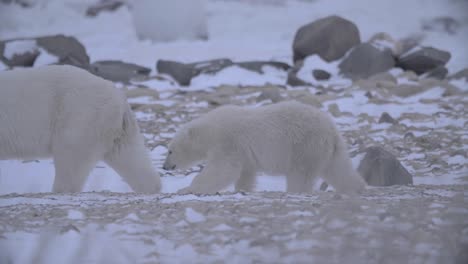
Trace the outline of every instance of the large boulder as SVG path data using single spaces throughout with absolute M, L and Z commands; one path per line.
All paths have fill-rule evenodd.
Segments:
M 367 78 L 375 74 L 387 71 L 394 67 L 395 63 L 391 50 L 387 49 L 379 49 L 368 43 L 362 43 L 355 47 L 343 61 L 339 64 L 340 72 L 347 77 L 354 79 Z
M 89 67 L 90 59 L 86 52 L 85 48 L 76 38 L 68 36 L 59 35 L 52 36 L 40 37 L 36 39 L 38 46 L 43 48 L 48 52 L 58 57 L 59 59 L 58 64 L 68 64 L 87 69 Z
M 370 186 L 384 186 L 399 185 L 412 184 L 413 180 L 412 176 L 403 166 L 394 155 L 384 149 L 384 148 L 377 146 L 366 148 L 366 153 L 358 168 L 358 171 Z
M 317 54 L 324 60 L 328 62 L 339 59 L 354 46 L 361 42 L 358 28 L 354 23 L 338 16 L 328 16 L 303 26 L 296 32 L 293 44 L 294 62 L 301 60 L 310 55 Z
M 410 70 L 418 74 L 422 74 L 430 71 L 440 66 L 443 66 L 450 60 L 451 56 L 450 52 L 445 51 L 430 47 L 423 47 L 414 51 L 410 51 L 402 55 L 398 59 L 397 66 L 405 70 Z
M 92 73 L 110 81 L 128 83 L 132 79 L 140 77 L 145 77 L 149 75 L 152 69 L 130 63 L 119 61 L 108 60 L 106 61 L 99 61 L 95 62 L 90 66 L 90 70 Z

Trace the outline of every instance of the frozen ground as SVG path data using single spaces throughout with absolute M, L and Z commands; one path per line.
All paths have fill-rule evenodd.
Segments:
M 286 73 L 266 68 L 264 76 L 237 68 L 228 68 L 215 76 L 203 75 L 194 78 L 190 87 L 180 88 L 164 76 L 153 76 L 148 80 L 138 83 L 156 91 L 155 96 L 129 97 L 145 136 L 155 168 L 161 171 L 164 195 L 140 196 L 129 193 L 130 189 L 113 171 L 103 165 L 95 168 L 85 187 L 86 193 L 71 195 L 56 195 L 45 193 L 51 191 L 54 171 L 52 161 L 0 161 L 0 263 L 90 263 L 229 262 L 233 263 L 266 262 L 283 262 L 296 263 L 316 261 L 320 263 L 465 263 L 468 257 L 463 249 L 468 247 L 468 207 L 466 197 L 468 180 L 468 83 L 461 80 L 451 82 L 463 91 L 462 95 L 441 97 L 445 88 L 437 87 L 404 99 L 374 90 L 370 99 L 362 88 L 336 75 L 336 64 L 325 65 L 334 77 L 314 87 L 284 87 Z M 373 188 L 357 199 L 336 196 L 333 192 L 318 192 L 312 195 L 289 195 L 278 192 L 285 189 L 283 177 L 262 176 L 257 183 L 257 193 L 237 194 L 230 193 L 217 196 L 176 196 L 173 192 L 188 185 L 200 167 L 185 172 L 169 173 L 161 169 L 166 150 L 166 144 L 180 125 L 220 104 L 230 103 L 253 106 L 271 103 L 255 99 L 266 89 L 278 89 L 283 97 L 314 104 L 331 113 L 349 146 L 356 167 L 362 155 L 362 149 L 379 143 L 392 152 L 414 176 L 415 186 L 405 187 Z M 358 25 L 363 40 L 367 40 L 374 32 L 385 31 L 397 39 L 419 32 L 421 20 L 446 15 L 457 18 L 462 24 L 459 34 L 451 35 L 438 32 L 426 32 L 422 43 L 451 51 L 452 57 L 448 65 L 450 73 L 468 66 L 468 17 L 464 12 L 467 1 L 450 0 L 379 1 L 363 0 L 298 1 L 254 0 L 207 1 L 209 40 L 156 43 L 138 40 L 131 24 L 130 12 L 124 8 L 112 13 L 104 13 L 95 18 L 84 18 L 77 13 L 87 1 L 52 1 L 48 8 L 23 11 L 0 10 L 0 17 L 10 16 L 11 25 L 0 27 L 0 39 L 61 33 L 73 35 L 83 42 L 92 61 L 104 59 L 120 59 L 153 68 L 158 58 L 190 62 L 225 57 L 235 60 L 278 60 L 292 63 L 291 42 L 298 26 L 329 14 L 338 14 L 350 19 Z M 377 122 L 384 111 L 398 121 L 395 125 Z M 400 83 L 411 83 L 411 79 L 400 72 L 392 71 Z M 136 84 L 125 88 L 135 89 Z
M 329 192 L 323 192 L 310 195 L 296 195 L 279 192 L 249 193 L 228 193 L 213 196 L 175 195 L 140 195 L 116 193 L 86 193 L 71 195 L 42 194 L 9 195 L 0 197 L 1 214 L 0 219 L 0 263 L 273 263 L 467 263 L 468 231 L 467 185 L 435 186 L 420 186 L 410 187 L 373 188 L 358 198 L 343 197 Z

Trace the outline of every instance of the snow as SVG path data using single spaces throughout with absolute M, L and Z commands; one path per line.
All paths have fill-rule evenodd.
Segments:
M 70 219 L 77 220 L 84 219 L 84 215 L 83 212 L 76 210 L 69 210 L 68 213 L 68 218 Z
M 264 66 L 263 69 L 264 73 L 260 74 L 247 70 L 238 66 L 231 66 L 224 69 L 215 75 L 205 74 L 199 75 L 192 79 L 190 87 L 188 90 L 192 91 L 195 90 L 204 90 L 208 87 L 213 87 L 223 85 L 254 85 L 277 84 L 283 84 L 287 76 L 287 72 L 268 66 Z
M 12 41 L 5 44 L 4 57 L 10 60 L 12 59 L 14 55 L 18 55 L 23 54 L 29 52 L 31 53 L 37 50 L 36 41 L 34 40 L 19 40 L 15 41 Z
M 38 57 L 36 59 L 34 63 L 34 67 L 40 66 L 57 63 L 59 60 L 60 59 L 56 56 L 52 54 L 51 54 L 44 49 L 42 48 L 40 48 L 38 49 L 40 53 Z
M 53 160 L 16 161 L 0 159 L 0 196 L 0 210 L 14 214 L 11 208 L 33 208 L 39 211 L 51 207 L 61 211 L 49 214 L 53 229 L 43 227 L 49 220 L 31 218 L 32 211 L 25 210 L 31 229 L 0 232 L 0 249 L 9 254 L 12 263 L 66 263 L 73 259 L 80 263 L 134 263 L 141 256 L 159 255 L 156 262 L 192 262 L 206 250 L 231 257 L 222 260 L 233 263 L 251 261 L 253 256 L 261 256 L 263 262 L 294 261 L 327 242 L 335 246 L 339 244 L 329 236 L 335 229 L 341 239 L 346 239 L 341 230 L 352 224 L 340 218 L 329 218 L 321 225 L 311 221 L 335 211 L 323 211 L 331 201 L 302 195 L 270 194 L 285 191 L 286 181 L 282 176 L 259 175 L 256 184 L 256 194 L 229 193 L 221 195 L 178 195 L 173 193 L 189 185 L 198 172 L 168 172 L 161 169 L 168 149 L 160 144 L 150 152 L 153 165 L 162 175 L 163 195 L 133 195 L 128 185 L 102 162 L 95 167 L 83 188 L 86 193 L 73 195 L 37 194 L 51 192 L 54 175 Z M 203 8 L 194 1 L 183 1 L 186 6 L 193 6 L 176 15 L 160 10 L 161 18 L 172 26 L 147 21 L 157 16 L 152 8 L 143 8 L 146 4 L 157 5 L 160 1 L 128 1 L 133 8 L 122 7 L 113 12 L 104 12 L 93 18 L 84 17 L 86 7 L 97 0 L 35 0 L 36 5 L 25 10 L 15 5 L 2 5 L 0 9 L 0 40 L 59 34 L 73 35 L 84 44 L 92 62 L 111 59 L 135 63 L 152 69 L 151 79 L 133 84 L 144 85 L 159 92 L 159 99 L 147 96 L 129 99 L 129 103 L 162 105 L 166 115 L 180 102 L 189 114 L 210 107 L 206 101 L 174 101 L 181 91 L 210 93 L 219 85 L 261 86 L 267 84 L 284 85 L 288 73 L 266 65 L 261 74 L 236 66 L 227 67 L 215 75 L 203 74 L 193 78 L 190 87 L 181 87 L 167 75 L 155 75 L 155 64 L 158 59 L 168 59 L 187 63 L 212 59 L 227 58 L 237 62 L 252 60 L 275 60 L 292 64 L 292 41 L 297 28 L 316 19 L 332 14 L 340 15 L 356 23 L 364 42 L 382 30 L 396 39 L 419 35 L 422 20 L 445 15 L 456 19 L 462 23 L 458 33 L 451 35 L 439 32 L 424 32 L 421 44 L 450 51 L 452 56 L 447 66 L 450 74 L 467 67 L 468 20 L 465 12 L 467 1 L 419 0 L 353 0 L 282 1 L 274 0 L 206 0 Z M 405 113 L 420 113 L 431 117 L 416 123 L 409 119 L 399 120 L 400 124 L 417 128 L 439 129 L 450 126 L 466 128 L 467 117 L 456 119 L 450 117 L 451 112 L 434 103 L 422 103 L 421 100 L 441 98 L 445 90 L 438 86 L 423 92 L 406 98 L 389 97 L 386 104 L 372 103 L 362 90 L 349 90 L 349 96 L 324 101 L 322 109 L 326 111 L 331 104 L 337 104 L 341 111 L 353 114 L 333 118 L 343 132 L 355 130 L 370 123 L 358 123 L 356 117 L 364 113 L 376 119 L 385 111 L 397 120 Z M 375 205 L 371 201 L 391 202 L 387 209 L 400 208 L 400 201 L 410 202 L 421 193 L 432 195 L 430 199 L 455 199 L 453 191 L 426 190 L 424 185 L 436 186 L 463 184 L 459 178 L 466 177 L 467 167 L 466 146 L 467 134 L 459 133 L 459 153 L 438 153 L 441 159 L 458 170 L 440 175 L 431 171 L 437 164 L 420 169 L 424 176 L 414 176 L 415 189 L 392 196 L 399 188 L 387 190 L 388 197 L 369 197 L 370 205 L 361 209 L 366 212 Z M 339 76 L 338 61 L 327 63 L 315 55 L 307 58 L 298 74 L 300 78 L 315 85 L 341 87 L 349 86 L 352 82 Z M 17 40 L 6 45 L 4 56 L 9 59 L 15 54 L 36 50 L 41 52 L 33 66 L 54 63 L 59 59 L 36 45 L 35 41 Z M 210 223 L 204 234 L 222 233 L 197 242 L 187 241 L 176 243 L 176 237 L 188 237 L 184 231 L 191 226 L 199 226 Z M 274 246 L 269 237 L 247 228 L 252 225 L 259 229 L 275 226 L 283 218 L 287 224 L 273 232 L 276 238 L 287 240 L 280 249 Z M 361 226 L 353 226 L 353 231 L 365 236 L 376 230 L 375 225 L 391 228 L 374 216 L 367 215 Z M 417 161 L 424 161 L 437 153 L 421 150 L 400 157 L 405 165 Z M 302 206 L 283 213 L 255 214 L 265 206 L 270 208 L 302 202 Z M 160 123 L 167 122 L 157 113 L 136 112 L 139 121 Z M 297 229 L 305 225 L 316 234 L 328 232 L 321 240 L 302 238 Z M 174 136 L 174 131 L 165 130 L 155 135 L 146 132 L 147 143 Z M 372 129 L 381 130 L 384 137 L 394 137 L 391 124 L 371 123 Z M 311 69 L 322 69 L 332 74 L 328 81 L 317 81 L 311 74 Z M 232 96 L 237 100 L 249 101 L 250 105 L 259 106 L 251 101 L 260 93 L 240 94 Z M 393 69 L 389 72 L 398 79 L 398 84 L 415 84 L 406 78 L 399 77 L 402 69 Z M 410 235 L 417 222 L 412 219 L 413 225 L 404 224 L 392 227 Z M 172 209 L 181 213 L 168 224 L 156 217 L 170 214 Z M 120 216 L 106 215 L 106 206 L 113 206 L 115 215 L 123 211 L 122 203 L 132 208 Z M 464 91 L 468 91 L 468 82 L 460 78 L 449 82 Z M 414 245 L 416 252 L 423 254 L 437 250 L 429 245 Z M 92 222 L 89 210 L 95 208 L 102 209 L 94 219 L 110 218 L 102 222 Z M 450 97 L 443 100 L 457 112 L 464 112 L 465 104 L 451 104 Z M 192 40 L 194 31 L 203 34 L 207 29 L 208 40 Z M 178 116 L 171 119 L 175 124 L 166 124 L 174 129 L 187 120 Z M 151 233 L 145 233 L 148 227 L 136 224 L 153 218 Z M 241 224 L 240 228 L 230 221 L 237 210 L 247 210 L 234 221 Z M 223 236 L 241 230 L 250 236 L 231 237 Z M 443 210 L 453 200 L 445 200 L 433 208 Z M 414 130 L 414 136 L 430 135 L 431 131 Z M 353 157 L 353 166 L 357 167 L 364 154 Z M 134 240 L 133 233 L 143 233 L 144 242 Z M 466 228 L 461 232 L 463 241 L 468 241 L 468 232 Z M 180 0 L 166 3 L 168 8 L 181 4 Z M 293 251 L 293 255 L 281 255 L 284 247 Z M 137 35 L 154 38 L 159 41 L 141 40 Z M 386 47 L 393 44 L 379 41 L 375 45 Z M 165 36 L 151 36 L 162 28 Z M 205 244 L 209 245 L 200 252 L 196 245 Z M 436 223 L 444 223 L 444 218 L 433 217 Z M 9 68 L 0 60 L 0 71 Z M 231 210 L 228 215 L 222 214 L 224 206 Z M 195 229 L 190 231 L 194 237 L 202 231 Z M 251 211 L 249 205 L 256 202 L 258 207 Z M 206 30 L 199 27 L 198 22 L 207 24 Z M 63 217 L 57 226 L 54 217 Z M 0 255 L 0 263 L 11 263 L 6 260 Z M 317 207 L 303 209 L 315 202 Z M 171 230 L 162 237 L 163 228 Z M 146 211 L 140 209 L 140 204 L 146 205 Z M 467 211 L 457 209 L 459 213 L 466 215 Z M 218 205 L 214 209 L 202 205 Z M 395 222 L 391 216 L 385 221 Z M 271 203 L 268 194 L 275 197 Z M 248 237 L 261 236 L 254 240 Z M 238 207 L 227 207 L 234 203 Z
M 191 208 L 186 208 L 185 213 L 186 218 L 187 222 L 192 223 L 197 223 L 201 222 L 206 221 L 206 217 L 198 212 Z

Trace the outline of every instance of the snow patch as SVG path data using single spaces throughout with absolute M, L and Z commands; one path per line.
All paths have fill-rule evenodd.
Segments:
M 4 57 L 10 60 L 16 55 L 23 54 L 29 52 L 33 53 L 33 52 L 37 50 L 37 45 L 35 40 L 18 40 L 14 41 L 6 42 L 4 52 Z
M 185 215 L 187 222 L 191 223 L 195 223 L 202 222 L 206 221 L 206 220 L 205 216 L 191 208 L 186 208 L 185 213 Z

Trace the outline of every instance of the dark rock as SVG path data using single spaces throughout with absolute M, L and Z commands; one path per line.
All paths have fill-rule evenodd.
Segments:
M 452 17 L 446 16 L 440 16 L 442 17 L 438 17 L 428 20 L 422 22 L 422 29 L 428 31 L 438 32 L 451 34 L 452 35 L 457 33 L 461 27 L 461 25 L 459 21 Z
M 378 123 L 386 123 L 395 124 L 396 122 L 397 121 L 386 112 L 383 112 L 380 118 L 379 119 Z
M 201 74 L 213 74 L 218 72 L 222 70 L 227 67 L 232 66 L 234 63 L 229 59 L 213 59 L 215 60 L 211 60 L 187 64 L 195 69 L 195 74 L 194 76 Z
M 148 76 L 152 70 L 149 68 L 143 67 L 135 64 L 122 62 L 123 61 L 114 61 L 110 60 L 108 61 L 98 61 L 93 63 L 90 68 L 91 72 L 99 76 L 111 81 L 128 83 L 131 79 L 143 76 Z
M 326 191 L 328 187 L 328 183 L 324 181 L 324 182 L 321 183 L 320 188 L 319 186 L 320 191 Z
M 273 67 L 286 71 L 290 69 L 291 67 L 289 64 L 281 62 L 273 61 L 249 61 L 247 62 L 242 62 L 236 63 L 234 64 L 238 66 L 246 69 L 252 71 L 263 74 L 264 73 L 262 69 L 265 66 L 269 66 Z
M 326 80 L 330 79 L 331 75 L 331 74 L 324 70 L 318 69 L 314 69 L 312 72 L 312 74 L 316 80 Z
M 163 60 L 158 60 L 157 65 L 156 67 L 158 72 L 163 74 L 167 74 L 174 78 L 179 84 L 185 86 L 190 85 L 190 82 L 193 76 L 195 76 L 197 71 L 193 66 L 173 61 Z
M 76 38 L 68 36 L 59 35 L 52 36 L 40 37 L 36 39 L 38 46 L 42 47 L 48 52 L 58 57 L 59 59 L 58 64 L 68 64 L 87 69 L 89 66 L 90 60 L 85 48 Z
M 211 74 L 218 72 L 227 67 L 233 65 L 232 61 L 228 59 L 217 59 L 215 60 L 205 61 L 193 63 L 186 64 L 173 61 L 165 60 L 159 60 L 156 67 L 159 73 L 167 74 L 171 76 L 181 85 L 185 86 L 190 85 L 191 79 L 196 76 L 202 73 Z
M 444 66 L 450 59 L 452 55 L 448 52 L 430 47 L 424 47 L 420 49 L 413 52 L 406 53 L 399 57 L 397 64 L 397 66 L 405 70 L 411 70 L 418 74 L 422 74 L 430 71 L 440 66 Z
M 464 68 L 466 69 L 461 70 L 449 77 L 449 79 L 465 79 L 465 81 L 468 81 L 468 68 Z
M 167 60 L 159 60 L 156 67 L 159 73 L 167 74 L 171 76 L 181 85 L 185 86 L 190 84 L 192 78 L 201 74 L 214 74 L 230 66 L 238 66 L 248 70 L 254 71 L 263 75 L 263 66 L 272 66 L 287 71 L 292 67 L 284 62 L 268 61 L 255 61 L 239 62 L 235 63 L 229 59 L 216 59 L 214 60 L 204 61 L 186 64 Z
M 328 16 L 303 26 L 296 32 L 295 38 L 293 44 L 294 62 L 301 60 L 310 55 L 317 54 L 324 60 L 328 62 L 341 58 L 348 51 L 354 46 L 361 42 L 358 28 L 354 23 L 338 16 Z
M 433 78 L 437 79 L 442 80 L 446 77 L 448 73 L 448 69 L 444 66 L 441 65 L 431 70 L 425 74 L 425 77 L 429 78 Z
M 376 146 L 374 147 L 370 147 L 366 149 L 366 153 L 358 168 L 359 172 L 369 185 L 374 186 L 385 186 L 398 185 L 413 184 L 413 177 L 403 166 L 397 159 L 395 156 L 381 147 Z
M 114 11 L 123 5 L 124 5 L 124 1 L 108 0 L 103 0 L 98 3 L 94 4 L 94 5 L 89 7 L 86 12 L 86 15 L 92 17 L 97 16 L 100 12 L 105 11 Z
M 366 78 L 378 73 L 384 72 L 394 67 L 395 61 L 390 50 L 386 49 L 384 50 L 380 50 L 372 45 L 368 43 L 362 43 L 355 47 L 345 59 L 339 64 L 340 72 L 344 75 L 353 79 Z

